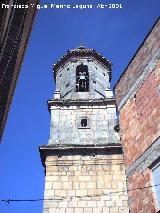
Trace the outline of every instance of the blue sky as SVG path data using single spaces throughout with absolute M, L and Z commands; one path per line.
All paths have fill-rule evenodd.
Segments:
M 50 116 L 47 107 L 47 100 L 53 97 L 54 85 L 52 66 L 67 50 L 79 46 L 83 39 L 84 44 L 88 47 L 95 49 L 113 62 L 113 71 L 112 88 L 127 65 L 142 41 L 160 14 L 160 0 L 121 0 L 110 1 L 108 0 L 83 0 L 61 0 L 61 3 L 87 4 L 108 3 L 112 2 L 117 3 L 122 3 L 123 9 L 90 9 L 86 10 L 74 9 L 44 9 L 38 10 L 21 71 L 12 103 L 6 127 L 4 133 L 2 143 L 0 146 L 0 166 L 1 170 L 0 181 L 0 199 L 30 199 L 43 198 L 44 184 L 44 172 L 39 155 L 38 146 L 43 144 L 47 144 L 49 136 Z M 42 202 L 19 202 L 7 204 L 0 202 L 0 213 L 38 213 L 42 212 Z M 58 1 L 54 1 L 45 0 L 40 2 L 43 4 L 58 3 Z

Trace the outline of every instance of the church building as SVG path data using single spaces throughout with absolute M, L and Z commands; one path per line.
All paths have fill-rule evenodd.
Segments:
M 43 213 L 156 213 L 160 212 L 160 99 L 160 19 L 158 19 L 144 40 L 120 77 L 114 88 L 115 98 L 110 87 L 112 75 L 112 63 L 94 50 L 81 46 L 75 49 L 68 51 L 54 66 L 54 75 L 56 83 L 56 89 L 54 93 L 54 98 L 48 101 L 48 108 L 51 114 L 50 137 L 47 145 L 40 146 L 40 152 L 43 165 L 45 169 L 45 183 L 44 204 Z M 119 119 L 117 119 L 116 106 L 118 109 L 119 115 Z
M 56 83 L 56 89 L 54 93 L 54 98 L 48 101 L 48 108 L 51 114 L 50 133 L 50 137 L 47 145 L 40 146 L 40 150 L 42 162 L 45 169 L 45 183 L 44 204 L 43 213 L 114 213 L 118 212 L 124 213 L 128 213 L 128 200 L 125 170 L 123 160 L 122 147 L 119 136 L 119 128 L 116 113 L 116 101 L 110 88 L 110 83 L 112 76 L 112 63 L 93 49 L 89 49 L 83 46 L 77 48 L 69 51 L 54 65 L 54 75 Z

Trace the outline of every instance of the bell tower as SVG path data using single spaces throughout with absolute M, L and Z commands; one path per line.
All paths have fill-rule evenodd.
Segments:
M 73 213 L 91 213 L 124 212 L 128 212 L 127 196 L 126 189 L 126 180 L 123 162 L 122 147 L 119 139 L 118 130 L 115 99 L 110 88 L 110 83 L 112 75 L 111 67 L 112 63 L 93 49 L 89 49 L 83 46 L 77 48 L 69 51 L 54 65 L 54 75 L 56 83 L 56 89 L 54 93 L 54 98 L 48 101 L 48 107 L 51 115 L 50 136 L 48 145 L 40 146 L 40 153 L 46 176 L 45 180 L 44 207 L 43 213 L 52 213 L 56 212 Z

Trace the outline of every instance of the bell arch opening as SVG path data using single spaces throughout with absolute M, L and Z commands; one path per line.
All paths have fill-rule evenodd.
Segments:
M 80 64 L 82 65 L 78 65 L 76 68 L 76 92 L 88 92 L 89 90 L 89 77 L 88 66 L 86 65 Z

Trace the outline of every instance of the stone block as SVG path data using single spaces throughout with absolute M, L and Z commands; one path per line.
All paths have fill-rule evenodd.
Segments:
M 119 208 L 117 207 L 110 207 L 110 212 L 115 213 L 119 213 Z
M 61 190 L 63 189 L 59 190 L 60 189 L 56 190 L 55 190 L 54 194 L 55 192 L 55 196 L 60 196 L 65 197 L 67 194 L 67 190 Z
M 69 207 L 74 207 L 72 208 L 78 207 L 78 202 L 75 200 L 71 200 L 69 203 Z
M 53 185 L 53 189 L 63 189 L 62 184 L 62 182 L 53 182 L 52 185 Z
M 87 190 L 76 190 L 76 196 L 86 196 L 87 194 Z
M 73 182 L 73 189 L 80 189 L 80 182 Z
M 46 190 L 51 189 L 52 189 L 52 182 L 45 182 L 45 188 Z
M 103 207 L 103 213 L 111 213 L 109 209 L 109 207 Z
M 83 213 L 83 208 L 74 208 L 74 213 Z
M 63 181 L 68 181 L 70 176 L 64 175 L 66 176 L 60 176 L 60 181 L 65 182 Z M 54 181 L 54 180 L 53 179 L 53 181 Z
M 57 208 L 56 211 L 56 213 L 65 213 L 65 208 Z M 52 213 L 52 212 L 51 211 L 51 213 Z
M 87 207 L 96 207 L 96 201 L 92 201 L 94 200 L 90 201 L 87 201 Z
M 96 201 L 96 206 L 99 207 L 104 207 L 105 206 L 105 202 L 102 200 L 98 201 Z
M 87 206 L 86 201 L 78 201 L 78 207 L 83 207 L 83 208 Z M 89 202 L 88 200 L 87 203 Z
M 56 208 L 50 208 L 49 211 L 49 213 L 57 213 Z
M 87 181 L 90 181 L 91 177 L 90 179 L 90 176 L 79 176 L 78 179 L 78 181 L 85 181 L 83 182 Z
M 104 200 L 109 201 L 111 200 L 111 196 L 109 195 L 103 195 L 101 198 L 102 201 L 106 201 Z
M 119 212 L 117 213 L 129 213 L 129 211 L 128 207 L 119 207 Z
M 88 189 L 92 189 L 96 188 L 96 182 L 87 182 L 87 187 Z
M 75 196 L 76 195 L 76 191 L 74 190 L 67 190 L 67 196 L 70 197 Z
M 45 179 L 46 183 L 47 182 L 57 181 L 59 178 L 59 176 L 53 176 L 53 179 L 51 175 L 48 176 L 48 174 Z
M 56 192 L 52 189 L 53 190 L 47 190 L 46 188 L 44 195 L 46 197 L 53 197 L 55 193 Z
M 101 181 L 96 183 L 97 187 L 97 188 L 101 189 L 99 188 L 103 189 L 104 187 L 104 181 Z
M 83 208 L 83 213 L 93 213 L 92 208 Z
M 74 208 L 66 208 L 66 213 L 75 213 L 74 210 Z
M 66 201 L 62 201 L 60 202 L 59 202 L 58 206 L 59 208 L 64 207 L 64 208 L 68 207 L 68 202 Z
M 44 202 L 44 207 L 45 209 L 56 208 L 58 207 L 58 202 L 56 201 L 46 201 L 48 202 Z
M 79 188 L 82 189 L 86 189 L 88 184 L 88 182 L 80 182 L 79 184 Z
M 112 200 L 108 201 L 105 201 L 105 205 L 108 207 L 115 207 L 116 206 L 116 202 Z
M 103 207 L 95 207 L 97 208 L 93 208 L 93 213 L 101 213 L 103 211 Z
M 72 189 L 73 187 L 72 186 L 72 182 L 63 182 L 63 187 L 62 185 L 63 190 L 66 189 Z

